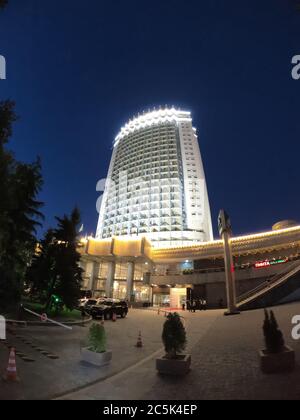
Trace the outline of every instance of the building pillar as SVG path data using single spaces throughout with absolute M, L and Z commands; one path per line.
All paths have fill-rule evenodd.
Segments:
M 219 231 L 224 243 L 224 258 L 226 279 L 227 301 L 228 310 L 224 315 L 235 315 L 240 313 L 237 309 L 236 294 L 235 269 L 232 252 L 231 239 L 231 234 L 232 232 L 231 227 L 231 223 L 229 217 L 225 211 L 221 210 L 219 217 Z
M 98 262 L 94 261 L 93 263 L 92 261 L 92 267 L 90 280 L 89 285 L 89 290 L 91 290 L 94 295 L 94 293 L 97 287 L 97 284 L 99 276 L 100 265 Z
M 236 292 L 235 273 L 235 269 L 234 264 L 231 247 L 230 238 L 228 232 L 224 232 L 223 236 L 224 244 L 225 256 L 224 261 L 225 259 L 225 265 L 227 296 L 228 314 L 234 314 L 238 313 L 236 305 Z
M 91 270 L 89 278 L 87 285 L 87 289 L 91 291 L 93 291 L 93 281 L 94 273 L 93 275 L 94 271 L 94 262 L 92 262 L 91 265 Z
M 133 262 L 129 262 L 128 264 L 127 279 L 127 294 L 126 296 L 128 301 L 130 302 L 133 300 L 133 296 L 134 278 L 135 265 Z
M 153 288 L 150 284 L 149 289 L 149 301 L 151 308 L 153 305 Z
M 114 261 L 108 263 L 108 272 L 106 284 L 106 297 L 109 298 L 113 298 L 113 291 L 115 276 L 116 267 L 116 263 Z
M 85 290 L 91 290 L 90 285 L 90 279 L 87 273 L 87 270 L 88 264 L 85 260 L 84 262 L 81 258 L 80 264 L 79 264 L 81 269 L 83 270 L 82 276 L 83 276 L 84 281 L 82 285 L 82 289 Z

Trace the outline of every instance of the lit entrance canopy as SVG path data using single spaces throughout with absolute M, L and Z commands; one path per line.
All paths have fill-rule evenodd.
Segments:
M 82 240 L 82 246 L 81 251 L 82 255 L 87 255 L 109 261 L 117 260 L 141 262 L 147 260 L 157 263 L 162 263 L 181 262 L 185 260 L 197 260 L 209 258 L 223 258 L 223 240 L 193 244 L 189 246 L 178 246 L 170 248 L 156 248 L 152 247 L 151 242 L 145 238 L 117 238 L 102 240 L 97 240 L 93 238 Z M 291 228 L 240 237 L 234 237 L 231 239 L 233 252 L 234 256 L 243 255 L 257 254 L 275 250 L 295 248 L 300 245 L 300 226 L 296 226 Z
M 99 257 L 104 260 L 110 261 L 114 260 L 127 261 L 132 260 L 136 262 L 142 262 L 146 260 L 151 260 L 151 254 L 152 250 L 151 243 L 145 238 L 140 238 L 134 239 L 130 238 L 115 238 L 104 240 L 99 240 L 92 238 L 82 241 L 85 245 L 84 253 L 90 256 L 95 257 Z

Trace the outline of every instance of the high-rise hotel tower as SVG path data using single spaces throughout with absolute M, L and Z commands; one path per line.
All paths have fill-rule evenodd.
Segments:
M 191 113 L 171 108 L 150 111 L 129 121 L 121 130 L 116 138 L 104 194 L 102 201 L 96 238 L 102 239 L 114 237 L 126 237 L 147 236 L 152 242 L 153 246 L 162 247 L 178 246 L 201 242 L 211 241 L 213 237 L 210 208 L 204 170 L 197 137 L 196 130 L 192 124 Z

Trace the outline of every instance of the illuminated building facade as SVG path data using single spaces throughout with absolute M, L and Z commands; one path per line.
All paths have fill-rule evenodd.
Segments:
M 225 277 L 223 247 L 223 242 L 219 240 L 204 243 L 185 245 L 179 245 L 168 248 L 156 248 L 145 238 L 133 238 L 129 239 L 119 238 L 100 240 L 91 238 L 81 242 L 82 266 L 85 271 L 85 280 L 84 289 L 93 291 L 96 295 L 113 297 L 122 299 L 127 298 L 136 303 L 142 304 L 146 302 L 152 305 L 169 306 L 177 308 L 191 296 L 198 299 L 204 297 L 208 302 L 209 307 L 218 308 L 221 302 L 226 303 Z M 264 233 L 232 238 L 232 247 L 237 285 L 237 296 L 240 298 L 251 291 L 261 287 L 267 281 L 269 289 L 269 282 L 286 273 L 295 275 L 290 279 L 295 282 L 285 291 L 287 295 L 294 289 L 299 289 L 300 279 L 300 225 Z M 276 300 L 280 302 L 281 296 L 277 296 Z
M 107 296 L 122 299 L 126 298 L 138 304 L 148 303 L 152 305 L 169 306 L 177 308 L 191 296 L 198 299 L 203 297 L 208 301 L 209 307 L 218 307 L 221 301 L 226 304 L 225 275 L 223 249 L 223 241 L 215 241 L 198 244 L 165 248 L 156 248 L 145 238 L 119 238 L 99 240 L 91 238 L 83 241 L 81 251 L 82 257 L 81 261 L 85 274 L 84 289 L 93 291 L 96 296 Z M 238 298 L 250 291 L 259 287 L 267 280 L 276 278 L 279 274 L 291 271 L 295 274 L 300 273 L 300 226 L 251 235 L 232 238 L 232 246 L 236 275 Z M 300 278 L 296 278 L 296 283 L 293 287 L 299 288 Z
M 148 238 L 154 247 L 169 247 L 177 244 L 182 245 L 211 241 L 213 237 L 210 208 L 205 177 L 196 130 L 193 126 L 190 112 L 186 112 L 171 108 L 167 108 L 145 113 L 130 121 L 121 130 L 116 138 L 101 208 L 96 237 L 98 239 L 144 237 Z

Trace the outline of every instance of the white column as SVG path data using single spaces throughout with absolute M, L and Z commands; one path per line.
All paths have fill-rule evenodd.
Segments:
M 91 265 L 91 270 L 89 279 L 88 284 L 88 290 L 92 291 L 93 290 L 93 286 L 94 270 L 94 262 L 92 262 Z
M 98 262 L 94 261 L 93 263 L 92 261 L 92 267 L 90 280 L 89 289 L 90 290 L 94 293 L 97 287 L 97 284 L 99 275 L 100 265 Z
M 116 267 L 116 263 L 114 262 L 109 262 L 108 265 L 108 272 L 106 284 L 106 297 L 109 298 L 113 298 L 113 291 L 115 276 Z
M 132 302 L 133 291 L 134 281 L 134 277 L 135 265 L 133 262 L 129 262 L 128 264 L 127 279 L 127 297 L 128 301 Z
M 84 284 L 83 282 L 82 287 L 82 288 L 88 290 L 92 290 L 91 287 L 91 281 L 87 271 L 88 267 L 88 262 L 80 260 L 80 266 L 83 271 Z

